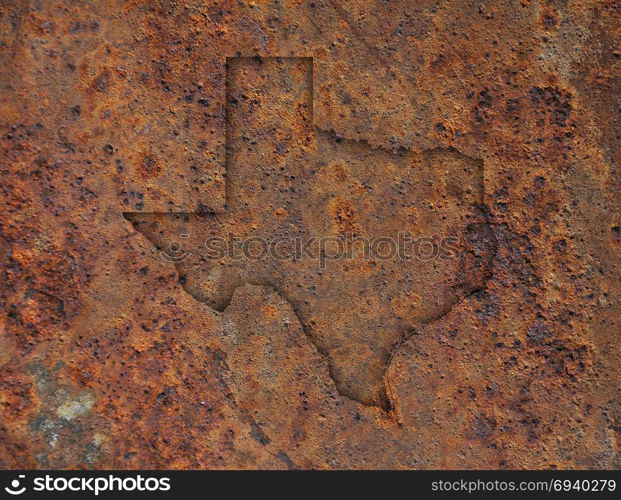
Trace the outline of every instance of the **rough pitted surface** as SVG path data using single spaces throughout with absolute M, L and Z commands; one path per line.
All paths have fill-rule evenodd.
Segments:
M 0 185 L 1 195 L 0 468 L 620 468 L 621 428 L 619 349 L 621 221 L 619 206 L 620 122 L 620 8 L 617 1 L 510 1 L 223 2 L 3 0 L 0 4 Z M 322 270 L 314 260 L 205 260 L 202 246 L 211 235 L 312 237 L 391 236 L 400 231 L 425 236 L 454 236 L 457 259 L 403 262 L 352 257 L 328 262 Z

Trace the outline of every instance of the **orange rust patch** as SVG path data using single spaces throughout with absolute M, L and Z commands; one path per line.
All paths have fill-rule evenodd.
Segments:
M 279 207 L 274 213 L 275 217 L 281 220 L 283 220 L 288 216 L 288 212 L 287 211 L 284 207 Z
M 271 304 L 268 304 L 261 308 L 261 310 L 265 317 L 271 319 L 277 317 L 278 313 L 278 308 Z
M 352 203 L 342 198 L 338 197 L 330 201 L 328 205 L 328 213 L 332 222 L 333 231 L 337 234 L 343 235 L 350 234 L 360 234 L 361 230 L 358 220 L 358 215 L 356 210 Z

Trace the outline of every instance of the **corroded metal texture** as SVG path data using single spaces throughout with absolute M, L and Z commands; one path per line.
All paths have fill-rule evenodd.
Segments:
M 16 1 L 1 1 L 1 198 L 0 467 L 17 468 L 619 468 L 621 459 L 619 255 L 621 251 L 619 196 L 620 5 L 614 1 L 368 1 L 364 2 Z M 401 233 L 431 245 L 433 257 L 403 259 Z M 375 248 L 341 246 L 362 241 L 395 245 L 397 256 Z M 214 237 L 241 242 L 242 255 L 233 257 L 230 246 L 216 247 Z M 278 240 L 278 253 L 252 253 Z

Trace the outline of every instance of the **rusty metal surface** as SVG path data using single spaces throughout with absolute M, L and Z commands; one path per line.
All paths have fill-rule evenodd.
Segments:
M 0 1 L 1 197 L 0 467 L 16 468 L 620 468 L 619 255 L 621 251 L 619 189 L 620 4 L 614 1 L 369 1 L 365 2 Z M 240 240 L 393 238 L 402 233 L 451 241 L 452 258 L 415 259 L 371 258 L 356 250 L 336 258 L 306 254 L 301 258 L 205 258 L 209 237 L 233 235 Z

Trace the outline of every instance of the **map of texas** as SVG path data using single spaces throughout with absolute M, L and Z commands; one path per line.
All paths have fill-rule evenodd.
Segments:
M 340 393 L 360 402 L 390 410 L 390 391 L 384 377 L 396 345 L 445 315 L 469 295 L 483 288 L 491 273 L 496 244 L 482 205 L 484 184 L 483 162 L 451 149 L 436 149 L 419 152 L 405 149 L 385 150 L 313 127 L 313 63 L 311 58 L 232 58 L 227 64 L 227 118 L 226 209 L 222 214 L 208 208 L 199 213 L 125 213 L 125 217 L 161 251 L 162 257 L 174 263 L 185 291 L 220 312 L 227 307 L 235 289 L 247 283 L 271 287 L 290 303 L 309 338 L 328 360 L 331 375 Z

